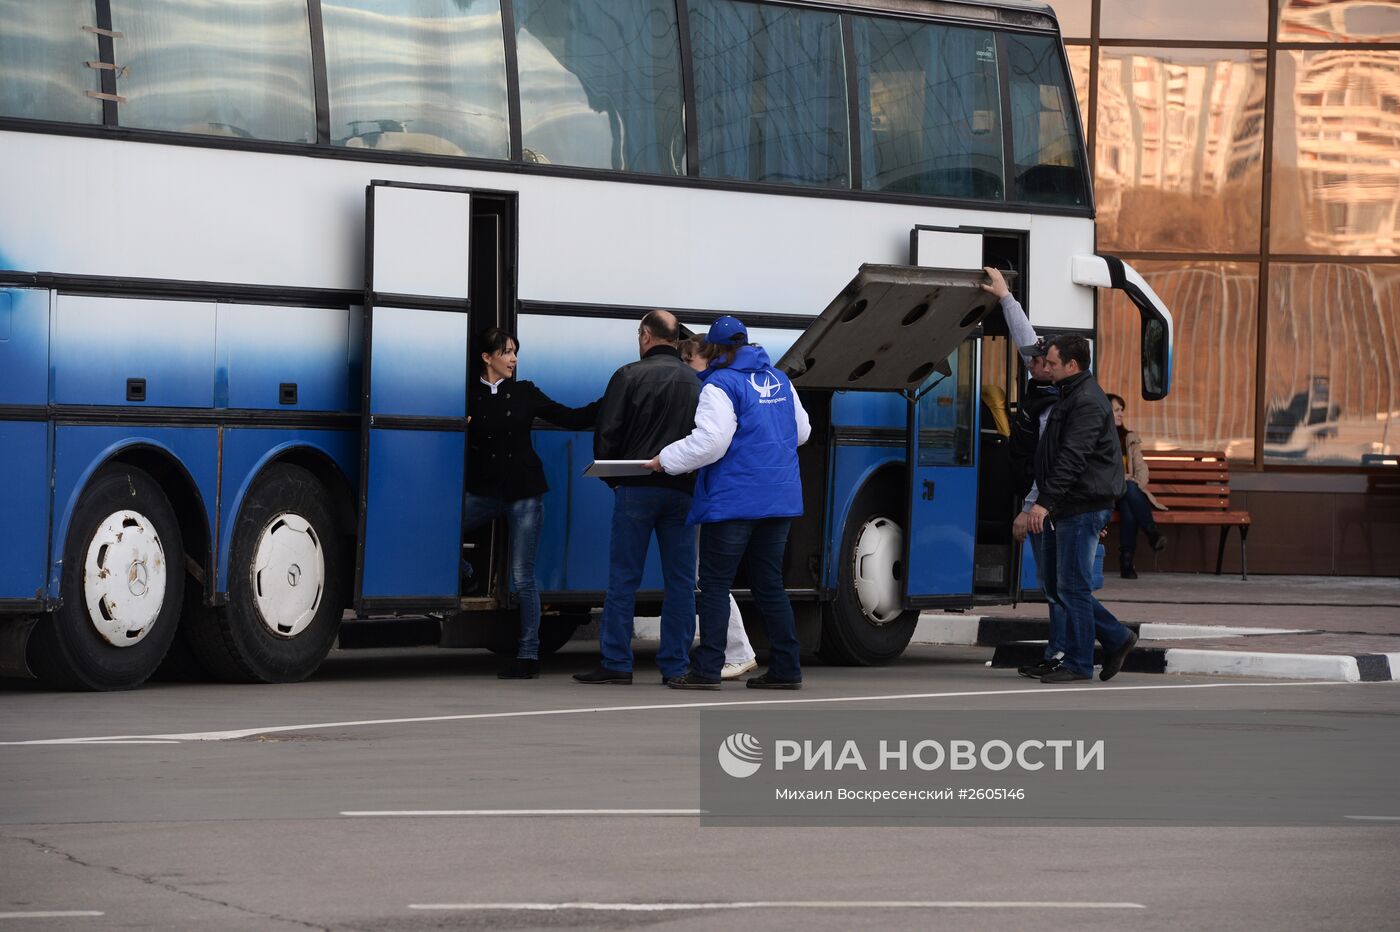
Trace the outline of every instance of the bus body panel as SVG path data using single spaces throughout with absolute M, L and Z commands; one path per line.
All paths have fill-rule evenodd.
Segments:
M 55 428 L 54 479 L 51 557 L 48 593 L 51 598 L 59 598 L 65 545 L 72 514 L 90 478 L 105 463 L 124 450 L 142 447 L 158 450 L 180 467 L 192 481 L 201 503 L 203 521 L 211 536 L 215 526 L 218 462 L 218 429 L 214 427 L 190 426 L 159 427 L 139 425 L 60 425 Z
M 48 468 L 49 464 L 49 425 L 43 421 L 20 422 L 0 422 L 0 492 L 0 515 L 4 515 L 4 533 L 0 533 L 0 599 L 42 600 L 44 596 L 46 529 L 49 506 Z
M 834 426 L 879 429 L 896 432 L 890 435 L 891 439 L 902 439 L 907 426 L 908 402 L 903 395 L 887 392 L 873 392 L 840 391 L 833 393 L 832 410 L 832 422 Z
M 544 523 L 537 554 L 537 570 L 541 592 L 601 593 L 607 589 L 610 565 L 609 542 L 614 493 L 602 480 L 583 476 L 582 472 L 592 461 L 593 433 L 582 431 L 536 431 L 532 442 L 544 465 L 549 490 L 544 497 Z M 650 540 L 640 590 L 661 592 L 663 585 L 659 554 L 654 537 Z
M 56 297 L 53 333 L 53 401 L 57 404 L 88 405 L 123 405 L 135 401 L 158 407 L 209 408 L 214 406 L 216 309 L 212 302 L 171 301 L 61 294 Z M 133 396 L 134 383 L 139 383 L 139 397 Z
M 520 192 L 519 297 L 525 301 L 798 314 L 818 314 L 864 262 L 903 264 L 909 259 L 909 233 L 917 225 L 1028 230 L 1034 299 L 1030 312 L 1036 326 L 1091 328 L 1092 291 L 1072 283 L 1069 258 L 1093 250 L 1093 219 L 952 207 L 866 202 L 844 198 L 729 191 L 634 183 L 624 173 L 603 181 L 511 172 L 401 165 L 0 131 L 9 162 L 33 170 L 0 173 L 0 198 L 15 219 L 0 236 L 0 250 L 14 269 L 88 275 L 349 290 L 363 289 L 364 187 L 374 178 Z M 92 216 L 139 216 L 154 211 L 164 219 L 136 237 L 113 237 Z
M 459 431 L 396 429 L 372 429 L 369 433 L 367 500 L 375 504 L 365 512 L 361 592 L 364 598 L 456 597 L 459 592 L 462 493 L 466 435 Z
M 48 291 L 29 289 L 0 289 L 0 405 L 45 405 L 48 400 L 50 321 L 50 299 Z
M 275 411 L 326 411 L 351 412 L 359 410 L 360 311 L 309 307 L 292 308 L 220 303 L 217 309 L 217 406 L 241 409 L 265 409 Z M 295 401 L 282 398 L 282 385 L 292 386 Z
M 221 595 L 227 591 L 229 575 L 229 551 L 237 517 L 249 490 L 267 465 L 292 453 L 310 450 L 332 462 L 345 481 L 348 489 L 358 488 L 360 434 L 358 430 L 326 430 L 227 428 L 222 433 L 217 560 L 218 571 L 214 590 Z

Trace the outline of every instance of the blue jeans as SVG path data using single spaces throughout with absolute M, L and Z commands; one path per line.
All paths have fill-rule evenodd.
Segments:
M 1126 482 L 1127 489 L 1124 496 L 1117 501 L 1116 505 L 1121 521 L 1119 550 L 1131 556 L 1135 553 L 1139 528 L 1150 537 L 1156 536 L 1157 529 L 1151 504 L 1144 493 L 1135 482 Z
M 1100 532 L 1108 523 L 1112 512 L 1102 510 L 1069 516 L 1046 522 L 1041 549 L 1055 561 L 1044 569 L 1044 580 L 1053 584 L 1046 592 L 1047 598 L 1061 607 L 1065 619 L 1063 664 L 1068 670 L 1091 676 L 1093 669 L 1094 642 L 1096 638 L 1106 651 L 1114 651 L 1121 647 L 1131 635 L 1130 631 L 1092 595 L 1093 564 Z
M 1046 533 L 1030 535 L 1036 562 L 1037 579 L 1048 600 L 1054 588 L 1053 580 L 1056 561 L 1052 543 L 1049 554 L 1046 552 L 1045 543 Z M 1064 634 L 1066 622 L 1063 608 L 1052 598 L 1048 604 L 1050 625 L 1048 639 L 1044 654 L 1044 660 L 1050 661 L 1062 656 L 1064 652 Z M 1053 530 L 1048 534 L 1053 542 Z
M 611 528 L 609 581 L 600 624 L 600 646 L 603 668 L 626 673 L 633 669 L 632 641 L 634 628 L 635 595 L 643 574 L 651 534 L 656 534 L 664 583 L 664 597 L 661 618 L 661 643 L 656 662 L 664 677 L 678 676 L 686 672 L 688 648 L 695 632 L 695 594 L 696 534 L 686 522 L 692 499 L 689 493 L 664 487 L 619 485 L 616 489 Z
M 755 603 L 764 621 L 771 645 L 768 672 L 775 680 L 801 681 L 800 645 L 796 635 L 794 617 L 783 579 L 783 560 L 790 524 L 790 518 L 767 518 L 755 520 L 733 520 L 702 525 L 700 534 L 699 603 L 700 643 L 691 660 L 691 668 L 698 676 L 719 680 L 724 660 L 729 614 L 730 591 L 739 565 L 745 562 Z
M 538 659 L 541 608 L 535 566 L 543 515 L 543 498 L 539 496 L 512 501 L 466 493 L 463 505 L 463 534 L 467 533 L 495 519 L 506 518 L 509 533 L 511 581 L 519 604 L 519 640 L 517 657 L 523 659 Z

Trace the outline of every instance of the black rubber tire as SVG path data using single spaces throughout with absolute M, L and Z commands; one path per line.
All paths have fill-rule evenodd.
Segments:
M 72 515 L 64 549 L 60 608 L 36 627 L 27 647 L 28 666 L 47 684 L 61 688 L 89 690 L 120 690 L 138 687 L 157 670 L 173 641 L 180 619 L 186 578 L 183 542 L 177 517 L 166 495 L 148 473 L 131 466 L 115 464 L 101 468 L 91 479 Z M 167 561 L 166 584 L 159 610 L 149 632 L 136 644 L 125 647 L 112 646 L 99 635 L 90 621 L 83 583 L 84 564 L 89 545 L 108 516 L 125 509 L 146 517 L 157 538 Z
M 205 607 L 186 618 L 180 633 L 201 665 L 213 678 L 231 682 L 285 683 L 301 681 L 316 671 L 334 644 L 343 612 L 348 554 L 334 521 L 333 505 L 328 491 L 312 473 L 290 464 L 273 464 L 259 477 L 241 507 L 230 544 L 227 604 L 217 609 Z M 294 514 L 307 521 L 321 545 L 325 567 L 322 596 L 311 623 L 294 637 L 275 636 L 263 620 L 254 600 L 253 562 L 259 537 L 270 522 L 282 514 Z
M 875 625 L 868 619 L 861 608 L 855 592 L 853 554 L 861 528 L 871 519 L 880 516 L 894 518 L 901 513 L 900 498 L 888 487 L 873 483 L 863 488 L 854 501 L 842 533 L 839 560 L 838 592 L 834 600 L 824 605 L 821 644 L 818 655 L 824 662 L 836 665 L 880 665 L 892 662 L 902 655 L 912 637 L 919 615 L 917 610 L 907 611 L 884 625 Z

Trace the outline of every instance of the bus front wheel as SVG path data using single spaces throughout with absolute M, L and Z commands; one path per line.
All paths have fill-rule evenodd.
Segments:
M 167 497 L 149 474 L 135 467 L 114 464 L 98 471 L 85 490 L 70 520 L 61 579 L 62 607 L 36 629 L 29 646 L 30 667 L 46 682 L 63 688 L 110 690 L 135 688 L 151 676 L 167 653 L 179 623 L 184 590 L 185 558 L 178 520 Z
M 216 678 L 236 682 L 297 682 L 311 675 L 329 653 L 339 628 L 347 567 L 344 544 L 336 529 L 329 493 L 314 475 L 298 466 L 279 464 L 270 467 L 258 480 L 242 505 L 230 546 L 227 605 L 220 609 L 205 609 L 185 624 L 191 648 L 204 668 Z
M 824 607 L 820 656 L 826 662 L 845 665 L 877 665 L 892 662 L 905 651 L 918 620 L 918 612 L 902 610 L 903 529 L 895 516 L 900 512 L 898 496 L 873 483 L 862 490 L 852 505 L 842 536 L 838 591 L 835 599 Z

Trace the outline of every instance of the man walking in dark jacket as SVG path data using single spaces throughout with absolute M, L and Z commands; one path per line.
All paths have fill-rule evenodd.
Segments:
M 1110 404 L 1089 369 L 1091 348 L 1084 337 L 1067 333 L 1047 342 L 1046 368 L 1061 395 L 1050 414 L 1036 451 L 1034 472 L 1039 495 L 1029 514 L 1030 531 L 1044 534 L 1042 549 L 1048 563 L 1053 556 L 1054 565 L 1045 567 L 1046 596 L 1062 608 L 1066 621 L 1062 665 L 1041 677 L 1041 682 L 1054 683 L 1088 680 L 1092 675 L 1095 637 L 1103 645 L 1104 657 L 1100 680 L 1109 681 L 1119 670 L 1138 637 L 1117 620 L 1093 595 L 1091 580 L 1099 533 L 1108 524 L 1115 501 L 1123 494 L 1124 472 Z
M 664 681 L 684 675 L 696 624 L 695 591 L 697 544 L 695 529 L 687 524 L 695 477 L 648 473 L 608 480 L 616 495 L 611 525 L 609 581 L 600 624 L 601 665 L 593 671 L 574 675 L 575 680 L 589 684 L 631 684 L 633 663 L 632 642 L 636 591 L 640 584 L 651 536 L 656 535 L 664 582 L 660 648 L 656 659 Z M 654 309 L 643 318 L 637 331 L 640 360 L 616 370 L 600 403 L 595 427 L 594 460 L 650 460 L 669 444 L 688 435 L 693 427 L 701 384 L 678 352 L 679 325 L 673 313 Z

